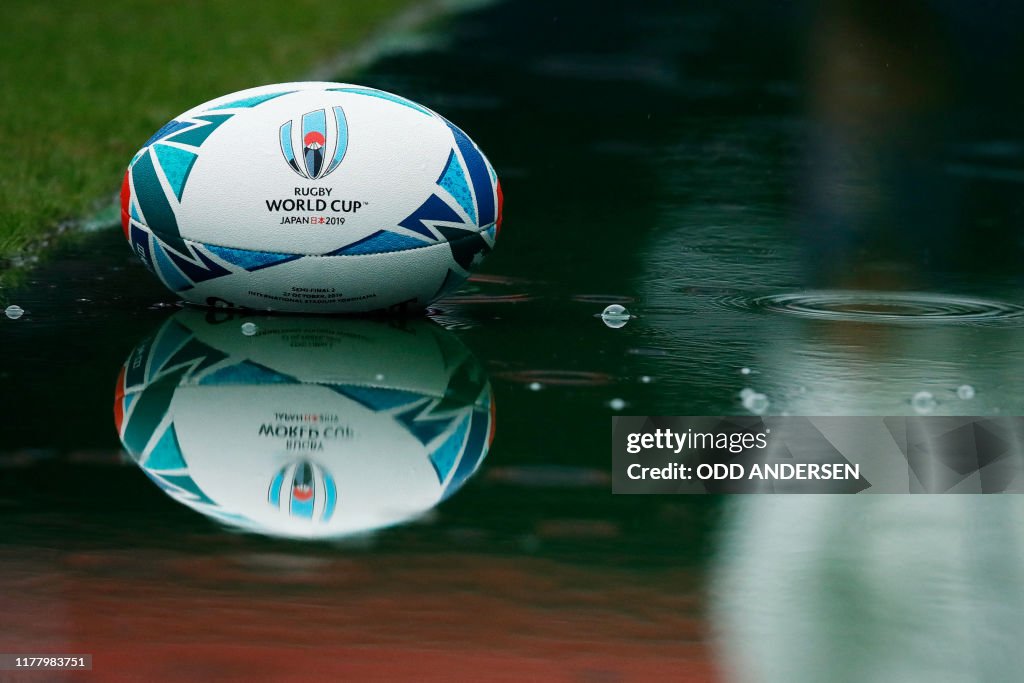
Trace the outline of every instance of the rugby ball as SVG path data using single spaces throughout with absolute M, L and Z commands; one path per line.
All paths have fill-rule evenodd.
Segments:
M 352 313 L 419 308 L 457 288 L 493 246 L 501 224 L 502 196 L 496 173 L 474 141 L 444 117 L 412 101 L 384 91 L 345 83 L 303 82 L 270 85 L 229 94 L 186 111 L 159 129 L 131 159 L 121 189 L 122 230 L 135 253 L 166 286 L 189 303 L 263 310 L 326 313 Z
M 425 320 L 408 320 L 398 327 L 380 321 L 321 317 L 247 316 L 185 309 L 172 317 L 131 353 L 118 378 L 114 406 L 115 424 L 125 449 L 150 480 L 173 499 L 228 527 L 269 535 L 296 538 L 334 538 L 368 532 L 419 517 L 458 490 L 479 467 L 492 441 L 495 426 L 491 388 L 481 362 L 451 333 Z

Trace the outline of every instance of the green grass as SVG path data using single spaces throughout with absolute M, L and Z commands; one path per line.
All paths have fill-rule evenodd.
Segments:
M 117 193 L 124 169 L 135 150 L 161 125 L 184 110 L 219 95 L 257 85 L 301 78 L 319 62 L 357 45 L 413 0 L 179 0 L 175 1 L 109 0 L 94 3 L 77 0 L 4 0 L 0 12 L 4 32 L 0 50 L 0 266 L 41 239 L 65 219 L 81 216 Z

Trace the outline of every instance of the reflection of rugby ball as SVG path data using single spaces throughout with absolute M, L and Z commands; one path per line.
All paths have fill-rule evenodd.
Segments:
M 408 321 L 399 328 L 378 321 L 283 317 L 255 319 L 258 329 L 247 337 L 234 317 L 190 311 L 179 312 L 132 352 L 118 379 L 114 410 L 118 431 L 125 448 L 149 478 L 175 500 L 227 525 L 271 535 L 304 538 L 335 537 L 373 530 L 416 518 L 459 489 L 480 465 L 493 438 L 494 420 L 490 387 L 482 365 L 452 333 L 425 321 Z
M 492 248 L 501 223 L 502 196 L 496 174 L 477 146 L 458 128 L 438 114 L 414 102 L 380 90 L 340 83 L 310 82 L 264 86 L 227 95 L 186 111 L 156 132 L 131 161 L 121 188 L 122 229 L 137 256 L 173 291 L 191 303 L 270 310 L 333 313 L 420 308 L 461 284 L 472 269 Z

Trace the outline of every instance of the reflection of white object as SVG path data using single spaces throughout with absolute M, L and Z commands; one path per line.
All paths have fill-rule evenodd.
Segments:
M 362 312 L 398 306 L 419 308 L 457 287 L 494 244 L 500 224 L 501 194 L 496 174 L 477 146 L 459 129 L 432 110 L 390 93 L 345 83 L 313 82 L 270 85 L 225 95 L 184 112 L 158 131 L 131 161 L 121 190 L 122 227 L 133 250 L 167 287 L 191 303 L 306 312 Z
M 1024 663 L 1024 651 L 1018 643 L 1024 620 L 1024 498 L 1015 495 L 879 496 L 773 495 L 735 498 L 715 569 L 713 616 L 718 631 L 723 665 L 734 683 L 816 683 L 823 681 L 963 682 L 1019 680 Z
M 297 537 L 336 537 L 380 528 L 419 516 L 459 488 L 481 463 L 493 434 L 490 387 L 479 362 L 452 334 L 422 320 L 399 327 L 363 320 L 268 318 L 260 321 L 258 336 L 242 337 L 235 321 L 212 322 L 197 311 L 184 311 L 170 318 L 153 338 L 141 343 L 128 359 L 119 381 L 114 410 L 123 444 L 146 474 L 171 497 L 223 523 L 267 534 Z
M 614 329 L 620 328 L 626 325 L 632 317 L 628 310 L 624 307 L 618 304 L 611 304 L 605 308 L 599 316 L 607 327 Z
M 933 394 L 927 390 L 923 390 L 918 392 L 912 397 L 911 404 L 917 414 L 927 414 L 933 412 L 938 404 Z
M 745 389 L 740 392 L 743 407 L 747 410 L 758 415 L 762 414 L 768 409 L 770 402 L 768 398 L 765 394 L 759 393 L 750 389 Z

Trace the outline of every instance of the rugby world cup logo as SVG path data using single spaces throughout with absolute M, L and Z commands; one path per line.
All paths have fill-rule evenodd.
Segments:
M 306 113 L 297 119 L 286 121 L 280 128 L 280 147 L 285 160 L 291 169 L 301 177 L 311 180 L 321 179 L 333 172 L 339 166 L 345 155 L 348 144 L 348 128 L 346 118 L 341 107 L 335 106 L 330 110 L 322 109 Z M 295 152 L 296 148 L 301 151 L 298 156 Z

